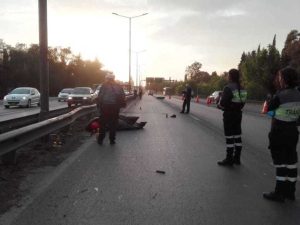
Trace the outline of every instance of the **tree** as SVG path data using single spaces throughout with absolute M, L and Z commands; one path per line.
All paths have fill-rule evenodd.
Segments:
M 292 30 L 287 36 L 284 47 L 281 54 L 281 63 L 282 67 L 291 66 L 295 68 L 298 72 L 299 74 L 300 70 L 300 33 L 296 30 Z

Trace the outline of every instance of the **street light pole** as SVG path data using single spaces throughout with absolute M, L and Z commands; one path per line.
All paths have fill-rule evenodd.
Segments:
M 133 18 L 129 17 L 129 92 L 131 92 L 131 79 L 132 81 L 131 72 L 131 19 Z
M 129 19 L 129 91 L 131 91 L 131 21 L 134 17 L 135 18 L 147 15 L 149 13 L 144 13 L 140 15 L 135 16 L 131 16 L 131 17 L 118 14 L 113 12 L 112 14 L 115 15 Z
M 49 77 L 48 56 L 48 45 L 47 24 L 47 0 L 39 0 L 39 5 L 38 3 L 39 11 L 39 36 L 40 58 L 40 67 L 39 71 L 40 77 L 40 89 L 41 93 L 40 108 L 40 115 L 39 120 L 43 120 L 48 117 L 47 116 L 49 112 Z
M 140 50 L 142 51 L 138 51 L 134 52 L 136 53 L 136 86 L 140 86 L 139 83 L 139 59 L 138 58 L 140 53 L 142 53 L 146 51 L 147 50 Z

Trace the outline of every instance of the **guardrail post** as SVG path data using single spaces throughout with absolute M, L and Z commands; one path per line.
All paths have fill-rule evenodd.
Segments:
M 1 156 L 2 163 L 6 165 L 16 164 L 16 150 L 9 152 Z

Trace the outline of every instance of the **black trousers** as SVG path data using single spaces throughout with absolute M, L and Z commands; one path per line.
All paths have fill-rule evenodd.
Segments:
M 182 106 L 182 112 L 186 111 L 185 110 L 185 108 L 187 108 L 186 112 L 189 113 L 190 109 L 190 104 L 191 98 L 185 98 Z
M 276 186 L 275 191 L 287 196 L 294 195 L 298 172 L 297 169 L 298 156 L 297 153 L 296 148 L 298 141 L 298 137 L 299 133 L 296 126 L 276 126 L 271 129 L 269 136 L 269 148 L 271 152 L 273 163 L 276 169 Z
M 119 114 L 120 109 L 118 105 L 107 104 L 106 106 L 105 104 L 100 106 L 100 114 L 99 121 L 100 119 L 99 137 L 99 141 L 103 141 L 103 140 L 105 137 L 106 130 L 110 131 L 109 132 L 109 139 L 112 141 L 114 141 L 116 137 L 116 131 L 118 126 L 118 122 Z
M 227 155 L 232 158 L 233 153 L 238 157 L 240 156 L 242 148 L 242 141 L 241 137 L 242 131 L 241 132 L 242 112 L 240 111 L 224 111 L 223 116 L 224 133 L 225 135 L 226 145 Z

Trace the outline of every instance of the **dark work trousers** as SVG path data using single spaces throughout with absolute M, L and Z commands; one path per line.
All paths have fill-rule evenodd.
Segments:
M 298 131 L 297 126 L 291 126 L 287 125 L 285 126 L 276 126 L 272 128 L 269 134 L 269 147 L 274 165 L 276 169 L 276 183 L 275 192 L 276 192 L 287 197 L 291 197 L 294 196 L 295 192 L 297 177 L 297 166 L 298 158 L 296 148 L 297 145 L 299 132 Z
M 101 141 L 102 142 L 105 137 L 106 128 L 109 132 L 109 137 L 110 141 L 114 141 L 116 137 L 116 130 L 118 125 L 118 121 L 119 113 L 120 110 L 118 105 L 110 104 L 103 104 L 100 108 L 100 114 L 99 121 L 100 119 L 99 137 L 99 141 Z
M 233 156 L 239 158 L 241 153 L 242 147 L 241 130 L 242 112 L 240 111 L 224 111 L 223 115 L 224 135 L 225 133 L 226 145 L 227 157 L 232 158 Z
M 184 98 L 184 101 L 182 107 L 182 112 L 186 111 L 185 110 L 185 108 L 187 108 L 186 113 L 189 113 L 190 109 L 190 104 L 191 98 Z

